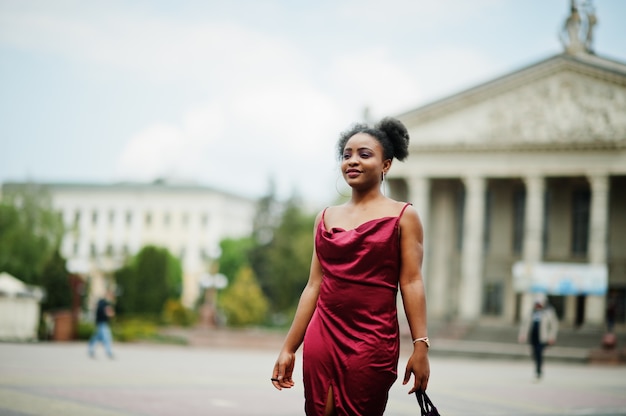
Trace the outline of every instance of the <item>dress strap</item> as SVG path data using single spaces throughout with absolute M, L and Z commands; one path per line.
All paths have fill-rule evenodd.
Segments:
M 401 218 L 405 210 L 408 206 L 412 205 L 412 203 L 406 202 L 399 215 L 398 214 L 398 218 Z
M 395 225 L 396 229 L 397 228 L 399 227 L 400 221 L 404 212 L 408 206 L 412 205 L 412 203 L 405 203 L 405 204 L 401 211 L 397 217 Z
M 326 229 L 325 222 L 325 213 L 328 207 L 327 207 L 323 209 L 320 222 L 320 226 L 325 230 Z

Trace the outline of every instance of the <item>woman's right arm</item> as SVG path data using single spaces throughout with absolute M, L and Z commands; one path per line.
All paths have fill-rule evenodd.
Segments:
M 272 375 L 272 383 L 279 390 L 292 387 L 294 384 L 292 377 L 295 361 L 295 353 L 303 341 L 306 330 L 315 310 L 322 279 L 322 271 L 314 246 L 311 263 L 309 278 L 307 283 L 301 295 L 298 305 L 291 327 L 287 334 L 282 348 L 274 367 Z M 321 216 L 321 212 L 315 220 L 314 233 L 314 238 Z

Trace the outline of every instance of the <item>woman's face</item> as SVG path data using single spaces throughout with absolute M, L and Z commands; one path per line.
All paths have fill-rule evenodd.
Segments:
M 342 173 L 346 183 L 352 187 L 361 189 L 374 186 L 379 186 L 382 176 L 382 172 L 386 173 L 391 164 L 391 159 L 383 160 L 383 149 L 378 140 L 366 133 L 357 133 L 347 141 L 343 151 L 341 167 Z

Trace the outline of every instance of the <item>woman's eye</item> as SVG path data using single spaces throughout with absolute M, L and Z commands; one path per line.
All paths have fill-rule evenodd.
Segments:
M 361 153 L 360 156 L 362 158 L 369 158 L 371 155 L 368 153 Z
M 352 156 L 349 154 L 343 154 L 343 159 L 346 160 L 350 158 Z

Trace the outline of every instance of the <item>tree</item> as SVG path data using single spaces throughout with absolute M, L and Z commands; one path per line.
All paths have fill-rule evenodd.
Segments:
M 295 194 L 284 203 L 279 202 L 274 193 L 273 183 L 270 183 L 268 194 L 259 200 L 252 233 L 250 237 L 237 240 L 225 240 L 221 242 L 222 255 L 220 259 L 220 272 L 231 278 L 243 267 L 250 265 L 261 289 L 270 302 L 272 311 L 280 315 L 291 312 L 297 303 L 308 278 L 313 247 L 313 233 L 314 216 L 304 212 L 300 198 Z
M 51 199 L 45 187 L 33 184 L 17 184 L 3 186 L 3 197 L 0 203 L 0 271 L 6 271 L 28 284 L 41 285 L 43 269 L 53 254 L 59 247 L 64 231 L 62 219 L 53 209 Z
M 279 204 L 271 193 L 263 198 L 258 207 L 257 220 L 253 234 L 253 246 L 249 253 L 250 264 L 258 278 L 259 283 L 263 291 L 270 301 L 273 312 L 284 313 L 295 307 L 308 278 L 311 256 L 313 248 L 313 237 L 312 232 L 314 217 L 305 213 L 302 208 L 300 198 L 295 194 L 283 204 Z M 262 239 L 261 236 L 269 236 L 269 239 Z
M 270 260 L 268 254 L 274 235 L 274 231 L 280 222 L 281 204 L 276 198 L 274 181 L 270 180 L 268 193 L 258 201 L 253 225 L 252 238 L 253 242 L 252 246 L 248 252 L 248 259 L 253 270 L 264 293 L 271 298 L 271 284 L 272 279 L 270 268 Z
M 144 247 L 136 256 L 131 259 L 130 263 L 115 273 L 116 281 L 122 290 L 118 303 L 120 313 L 135 314 L 145 314 L 155 316 L 160 315 L 166 300 L 180 297 L 182 286 L 182 268 L 179 260 L 172 255 L 167 249 L 150 245 Z
M 313 247 L 313 236 L 312 232 L 314 221 L 314 216 L 305 214 L 301 208 L 300 200 L 297 196 L 293 196 L 287 202 L 279 225 L 274 232 L 273 239 L 266 251 L 268 262 L 268 274 L 265 281 L 266 293 L 271 300 L 273 309 L 278 312 L 285 312 L 295 307 L 308 278 Z
M 239 272 L 243 267 L 250 267 L 249 255 L 254 246 L 254 240 L 250 237 L 245 237 L 237 239 L 228 238 L 221 241 L 220 244 L 221 254 L 219 260 L 219 272 L 232 280 Z
M 127 315 L 131 315 L 136 312 L 136 307 L 135 300 L 138 296 L 139 285 L 138 285 L 134 269 L 130 263 L 128 263 L 113 273 L 116 285 L 118 287 L 119 293 L 116 302 L 116 313 L 121 316 Z
M 272 239 L 274 230 L 280 221 L 280 218 L 282 207 L 276 196 L 275 185 L 274 181 L 270 179 L 268 188 L 268 194 L 259 199 L 257 204 L 257 208 L 253 222 L 252 238 L 260 245 L 268 244 Z
M 68 271 L 66 267 L 66 260 L 60 254 L 58 250 L 56 250 L 45 266 L 43 271 L 42 280 L 42 285 L 46 291 L 46 296 L 42 305 L 44 310 L 48 310 L 69 309 L 72 305 L 72 297 L 71 288 Z
M 243 326 L 260 324 L 265 321 L 269 307 L 268 306 L 268 301 L 260 288 L 252 270 L 250 267 L 243 267 L 236 276 L 233 283 L 220 297 L 218 302 L 222 310 L 226 316 L 228 325 L 235 326 Z

